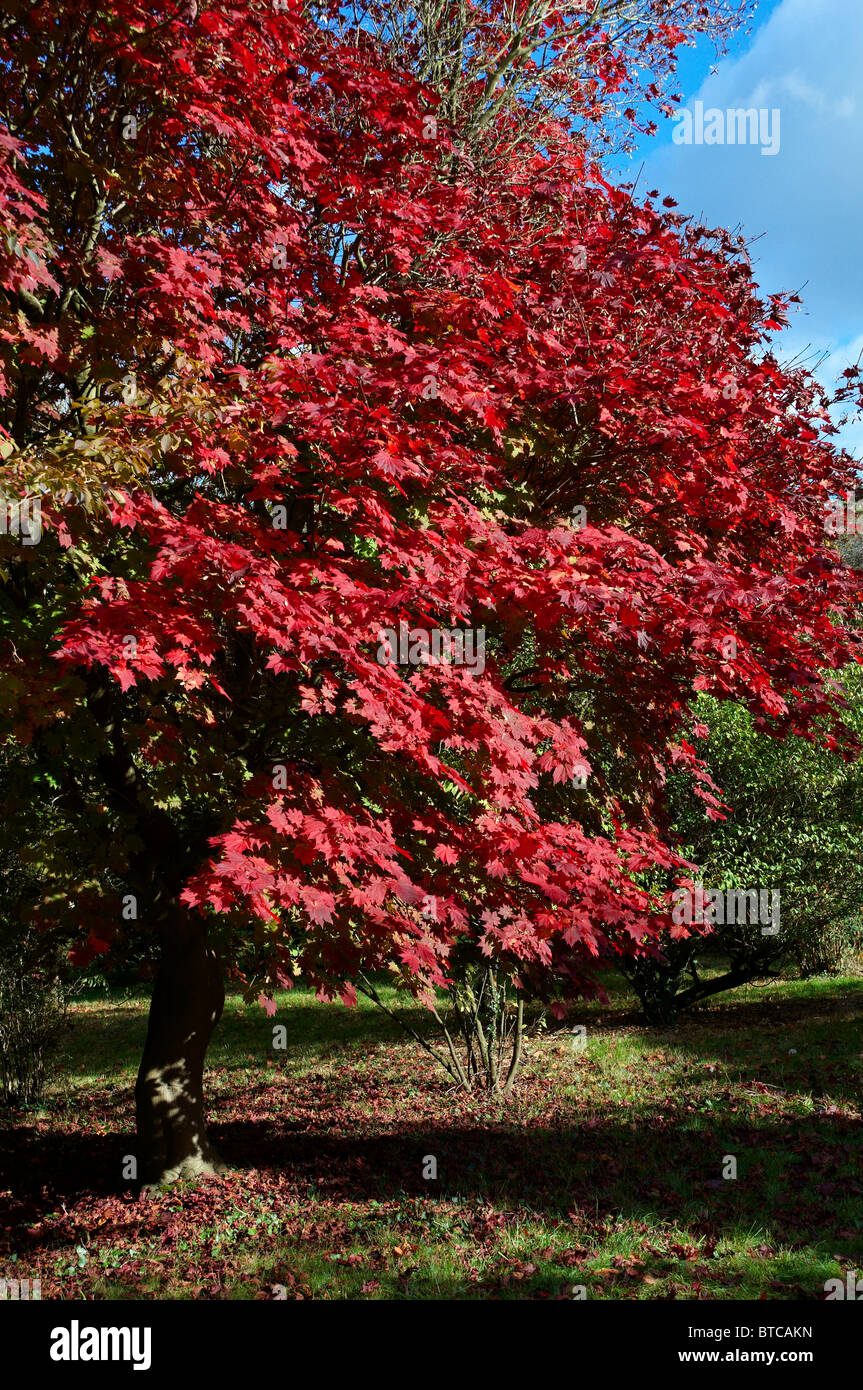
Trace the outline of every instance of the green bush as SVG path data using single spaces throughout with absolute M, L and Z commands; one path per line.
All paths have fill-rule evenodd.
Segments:
M 780 739 L 757 729 L 750 713 L 741 705 L 704 696 L 698 702 L 697 719 L 709 728 L 709 736 L 695 741 L 730 810 L 725 821 L 711 821 L 682 778 L 671 779 L 669 805 L 684 855 L 699 866 L 704 886 L 723 890 L 765 888 L 780 893 L 780 933 L 764 937 L 757 925 L 717 925 L 709 936 L 664 941 L 661 956 L 629 962 L 624 968 L 650 1022 L 665 1023 L 708 996 L 753 979 L 779 973 L 809 975 L 851 968 L 860 957 L 863 896 L 863 762 L 848 762 L 818 742 L 797 738 Z M 863 674 L 857 667 L 844 673 L 843 683 L 849 703 L 848 720 L 863 735 Z M 715 970 L 706 976 L 698 971 L 705 963 Z
M 4 1106 L 30 1105 L 39 1099 L 44 1088 L 46 1060 L 55 1046 L 65 1023 L 67 1003 L 72 989 L 59 970 L 59 964 L 49 944 L 39 940 L 35 933 L 27 933 L 24 938 L 15 940 L 8 934 L 0 941 L 0 1100 Z

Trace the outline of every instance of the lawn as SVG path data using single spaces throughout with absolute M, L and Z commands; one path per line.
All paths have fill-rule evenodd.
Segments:
M 643 1029 L 621 988 L 607 1007 L 586 1006 L 569 1022 L 587 1025 L 583 1049 L 566 1028 L 538 1035 L 531 1043 L 526 1073 L 509 1104 L 457 1092 L 430 1060 L 367 1000 L 352 1009 L 321 1004 L 301 988 L 279 997 L 273 1018 L 231 996 L 211 1050 L 208 1081 L 212 1135 L 235 1170 L 228 1178 L 140 1197 L 122 1173 L 133 1144 L 132 1088 L 146 1021 L 146 999 L 129 991 L 78 1000 L 42 1106 L 6 1117 L 0 1136 L 0 1198 L 6 1210 L 0 1274 L 41 1279 L 43 1299 L 541 1298 L 636 1299 L 823 1299 L 825 1279 L 863 1268 L 863 1091 L 861 1087 L 861 983 L 842 977 L 741 987 L 672 1030 Z M 271 1047 L 275 1023 L 287 1028 L 287 1050 Z M 426 1028 L 430 1018 L 420 1008 L 409 1010 L 414 1027 Z M 737 1178 L 723 1177 L 728 1155 L 736 1160 Z M 437 1179 L 422 1176 L 429 1156 L 436 1160 Z

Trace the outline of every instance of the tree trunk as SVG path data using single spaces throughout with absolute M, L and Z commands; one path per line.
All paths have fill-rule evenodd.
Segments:
M 204 1061 L 211 1035 L 223 1012 L 224 988 L 218 960 L 207 943 L 206 923 L 192 914 L 175 907 L 163 927 L 160 963 L 151 1000 L 146 1041 L 135 1089 L 137 1120 L 139 1174 L 148 1185 L 228 1171 L 208 1139 L 204 1121 L 203 1080 Z

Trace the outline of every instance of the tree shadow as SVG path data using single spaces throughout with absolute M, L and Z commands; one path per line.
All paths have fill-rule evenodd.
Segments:
M 252 1169 L 287 1199 L 307 1194 L 309 1202 L 362 1203 L 409 1199 L 456 1199 L 498 1210 L 521 1210 L 555 1222 L 580 1217 L 603 1225 L 620 1218 L 647 1223 L 678 1223 L 695 1238 L 720 1237 L 761 1226 L 774 1241 L 790 1244 L 805 1242 L 863 1255 L 863 1230 L 850 1231 L 849 1207 L 861 1208 L 861 1124 L 842 1115 L 794 1122 L 785 1117 L 698 1116 L 661 1106 L 626 1123 L 615 1117 L 563 1117 L 558 1124 L 497 1122 L 466 1123 L 463 1117 L 415 1122 L 390 1132 L 335 1133 L 327 1129 L 325 1114 L 301 1131 L 294 1116 L 212 1123 L 209 1131 L 226 1159 L 239 1169 Z M 22 1134 L 11 1128 L 0 1142 L 0 1173 L 12 1196 L 7 1247 L 22 1253 L 50 1247 L 51 1237 L 37 1225 L 48 1213 L 93 1197 L 122 1195 L 121 1158 L 135 1148 L 132 1136 Z M 125 1185 L 129 1221 L 138 1228 L 149 1220 Z M 722 1177 L 729 1155 L 737 1159 L 736 1179 Z M 430 1157 L 435 1159 L 437 1178 L 424 1177 Z
M 861 1069 L 861 1043 L 863 1031 L 863 983 L 860 988 L 821 998 L 726 1001 L 685 1014 L 676 1025 L 664 1029 L 639 1026 L 644 1036 L 690 1055 L 694 1059 L 720 1063 L 730 1083 L 760 1082 L 785 1095 L 813 1096 L 816 1105 L 825 1098 L 849 1103 L 863 1110 L 863 1073 Z
M 668 1046 L 671 1083 L 659 1097 L 648 1088 L 627 1106 L 615 1100 L 578 1101 L 576 1067 L 569 1092 L 536 1076 L 510 1111 L 455 1096 L 386 1015 L 297 1002 L 274 1020 L 237 1017 L 211 1067 L 230 1076 L 211 1101 L 210 1134 L 242 1183 L 244 1170 L 256 1172 L 276 1210 L 305 1204 L 313 1224 L 317 1207 L 405 1203 L 423 1213 L 440 1201 L 475 1213 L 477 1244 L 486 1239 L 481 1221 L 540 1219 L 550 1227 L 613 1232 L 616 1222 L 640 1223 L 644 1231 L 677 1229 L 702 1246 L 726 1237 L 810 1250 L 815 1264 L 840 1252 L 859 1264 L 863 1257 L 863 1122 L 844 1113 L 779 1114 L 782 1096 L 810 1093 L 861 1101 L 852 1065 L 859 1058 L 861 997 L 852 991 L 829 999 L 728 1001 L 688 1017 L 673 1030 L 643 1029 L 649 1041 Z M 58 1210 L 66 1210 L 85 1238 L 96 1206 L 101 1231 L 121 1243 L 160 1238 L 166 1203 L 142 1203 L 121 1177 L 124 1157 L 135 1152 L 129 1092 L 107 1119 L 112 1133 L 82 1132 L 88 1114 L 60 1127 L 16 1117 L 0 1131 L 0 1201 L 7 1207 L 1 1251 L 32 1259 L 70 1244 L 69 1224 L 51 1224 Z M 269 1048 L 273 1021 L 287 1026 L 286 1065 L 249 1084 L 235 1076 L 251 1046 Z M 93 1016 L 102 1047 L 129 1053 L 142 1021 L 133 1008 L 118 1018 Z M 396 1066 L 370 1070 L 359 1046 L 393 1041 L 405 1042 Z M 418 1271 L 404 1297 L 478 1296 L 468 1282 L 446 1296 Z M 319 1055 L 321 1038 L 346 1053 L 337 1066 L 300 1064 Z M 691 1072 L 694 1060 L 720 1066 L 708 1079 Z M 177 1189 L 185 1211 L 194 1206 L 185 1189 Z M 736 1177 L 725 1176 L 729 1157 L 736 1161 Z M 429 1158 L 435 1159 L 436 1178 L 426 1176 Z M 619 1029 L 622 1017 L 617 1011 L 606 1021 Z M 421 1086 L 421 1102 L 405 1094 Z

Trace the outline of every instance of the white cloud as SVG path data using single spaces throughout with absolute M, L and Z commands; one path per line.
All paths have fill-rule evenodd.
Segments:
M 782 0 L 740 56 L 726 61 L 694 91 L 685 93 L 687 107 L 700 99 L 706 108 L 769 107 L 781 110 L 781 145 L 775 157 L 766 160 L 757 145 L 673 145 L 669 120 L 658 140 L 641 148 L 636 159 L 645 165 L 639 186 L 673 194 L 682 208 L 712 225 L 739 226 L 755 243 L 751 248 L 756 277 L 764 292 L 800 291 L 804 310 L 791 318 L 792 329 L 776 342 L 783 358 L 809 343 L 829 356 L 817 374 L 821 380 L 853 361 L 863 341 L 863 257 L 860 253 L 860 230 L 863 225 L 863 102 L 860 95 L 863 66 L 863 2 L 853 0 Z M 854 431 L 857 451 L 863 454 L 863 424 Z
M 848 119 L 854 116 L 857 108 L 856 97 L 852 94 L 843 95 L 837 98 L 814 86 L 806 80 L 796 70 L 774 79 L 762 79 L 747 98 L 745 104 L 758 107 L 774 105 L 786 96 L 824 115 L 838 119 Z

